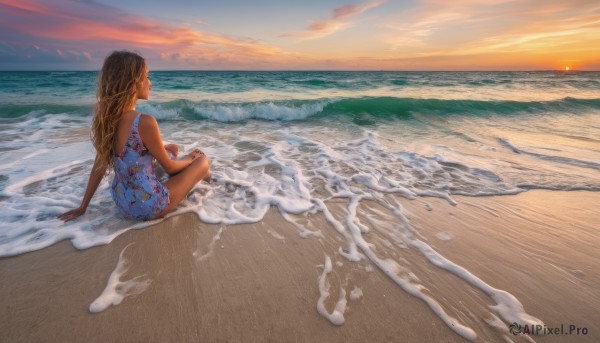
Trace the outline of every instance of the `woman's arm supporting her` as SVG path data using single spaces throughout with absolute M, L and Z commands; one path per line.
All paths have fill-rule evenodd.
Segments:
M 176 174 L 190 165 L 194 159 L 200 156 L 199 150 L 194 152 L 191 154 L 180 160 L 170 159 L 162 140 L 157 122 L 155 118 L 149 115 L 142 114 L 138 125 L 140 137 L 145 146 L 158 162 L 165 170 L 169 174 Z
M 106 168 L 101 166 L 101 164 L 97 155 L 94 162 L 83 199 L 79 207 L 59 215 L 58 218 L 66 222 L 76 218 L 80 216 L 85 213 L 90 202 L 106 172 Z

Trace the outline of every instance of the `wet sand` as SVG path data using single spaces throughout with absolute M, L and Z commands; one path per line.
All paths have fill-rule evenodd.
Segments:
M 337 252 L 345 244 L 321 213 L 303 219 L 312 230 L 320 229 L 323 237 L 301 238 L 297 226 L 285 221 L 273 207 L 260 223 L 227 226 L 202 224 L 190 213 L 173 217 L 158 225 L 125 233 L 109 244 L 79 251 L 66 242 L 19 256 L 0 259 L 0 342 L 96 342 L 115 341 L 148 342 L 380 342 L 462 342 L 467 341 L 447 327 L 424 302 L 406 293 L 369 261 L 349 262 Z M 587 329 L 587 336 L 532 336 L 536 342 L 595 342 L 600 340 L 600 238 L 598 234 L 600 223 L 600 193 L 583 192 L 530 191 L 515 196 L 475 197 L 456 197 L 457 207 L 437 198 L 399 199 L 411 224 L 436 251 L 494 287 L 512 293 L 523 305 L 526 312 L 542 320 L 547 326 L 576 325 Z M 376 252 L 407 262 L 408 267 L 448 313 L 476 331 L 480 342 L 528 341 L 524 337 L 510 335 L 506 330 L 489 326 L 491 299 L 455 275 L 432 265 L 416 250 L 395 247 L 385 250 L 386 241 L 380 237 L 375 227 L 363 237 L 374 244 Z M 126 297 L 121 304 L 95 314 L 89 312 L 89 305 L 102 293 L 123 249 L 128 246 L 124 253 L 129 267 L 122 280 L 143 275 L 152 282 L 143 293 Z M 348 305 L 343 326 L 335 326 L 317 312 L 318 286 L 326 254 L 333 260 L 333 271 L 326 277 L 331 285 L 331 295 L 324 303 L 331 313 L 343 286 L 347 293 Z M 339 200 L 333 213 L 341 216 L 347 202 Z M 350 299 L 350 293 L 356 286 L 362 290 L 362 298 Z

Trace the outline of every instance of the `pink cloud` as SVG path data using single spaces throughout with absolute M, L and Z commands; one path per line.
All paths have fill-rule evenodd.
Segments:
M 354 24 L 344 19 L 354 17 L 373 8 L 381 6 L 386 0 L 374 0 L 366 3 L 356 4 L 351 4 L 336 8 L 332 12 L 330 18 L 313 22 L 306 30 L 288 33 L 282 36 L 289 36 L 298 37 L 302 40 L 311 40 L 325 37 L 349 27 Z
M 362 4 L 351 4 L 337 8 L 333 10 L 333 17 L 335 19 L 348 17 L 360 14 L 372 8 L 378 7 L 384 3 L 384 0 L 377 0 L 366 3 Z
M 144 54 L 161 58 L 161 51 L 173 54 L 179 53 L 193 59 L 194 54 L 204 54 L 199 60 L 210 58 L 221 60 L 225 56 L 230 59 L 251 62 L 256 59 L 268 60 L 291 54 L 276 48 L 261 44 L 252 39 L 232 37 L 201 32 L 188 26 L 177 26 L 126 13 L 116 8 L 95 3 L 71 0 L 58 0 L 53 2 L 52 6 L 46 6 L 42 1 L 28 0 L 0 0 L 0 10 L 8 14 L 0 24 L 8 32 L 3 36 L 10 36 L 10 42 L 15 45 L 25 42 L 31 47 L 31 40 L 36 40 L 37 51 L 41 47 L 54 48 L 57 55 L 66 58 L 91 60 L 92 55 L 100 56 L 116 48 L 140 49 Z M 81 51 L 68 54 L 63 51 Z
M 7 10 L 13 13 L 18 13 L 29 12 L 41 14 L 45 14 L 49 13 L 48 9 L 43 4 L 39 4 L 35 1 L 25 0 L 0 0 L 0 4 L 4 6 L 3 10 Z

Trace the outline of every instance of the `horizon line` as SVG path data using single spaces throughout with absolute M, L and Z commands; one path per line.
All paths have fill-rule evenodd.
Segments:
M 560 72 L 564 73 L 581 72 L 600 72 L 600 69 L 596 70 L 592 69 L 591 70 L 575 69 L 566 70 L 562 69 L 542 69 L 520 70 L 515 70 L 505 69 L 507 70 L 495 69 L 459 70 L 412 70 L 390 69 L 362 69 L 358 70 L 328 69 L 280 69 L 258 69 L 254 70 L 244 69 L 154 69 L 149 72 Z M 53 69 L 41 69 L 19 70 L 4 70 L 0 69 L 0 72 L 99 72 L 101 69 L 79 69 L 75 70 Z

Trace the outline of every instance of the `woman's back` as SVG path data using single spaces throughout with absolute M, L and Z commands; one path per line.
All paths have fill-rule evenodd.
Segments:
M 126 143 L 121 151 L 117 150 L 118 154 L 114 158 L 113 167 L 115 174 L 111 187 L 113 199 L 122 212 L 129 217 L 143 220 L 153 218 L 163 210 L 169 203 L 169 192 L 156 177 L 154 167 L 154 158 L 144 145 L 140 136 L 138 125 L 142 114 L 138 112 L 132 124 Z M 119 131 L 124 128 L 120 126 Z

